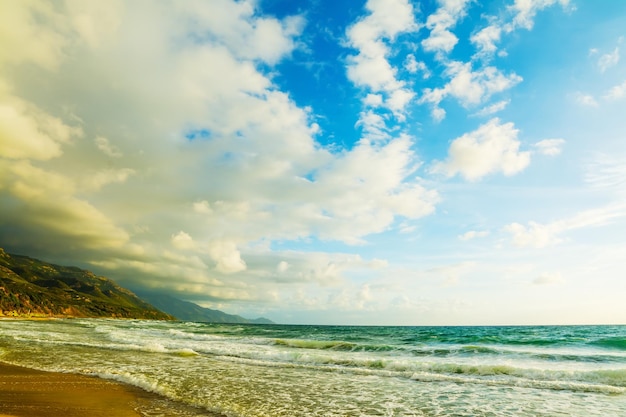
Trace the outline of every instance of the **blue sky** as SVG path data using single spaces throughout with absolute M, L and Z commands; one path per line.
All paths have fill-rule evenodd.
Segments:
M 284 323 L 361 324 L 554 324 L 625 323 L 626 217 L 626 66 L 625 61 L 626 3 L 617 1 L 545 0 L 468 1 L 464 0 L 274 1 L 73 1 L 53 2 L 1 2 L 0 63 L 0 245 L 9 251 L 89 268 L 134 289 L 149 288 L 243 316 L 265 316 Z

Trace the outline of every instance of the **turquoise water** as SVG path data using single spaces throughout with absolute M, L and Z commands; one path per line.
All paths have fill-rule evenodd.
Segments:
M 626 326 L 440 327 L 387 327 L 232 325 L 144 321 L 85 320 L 25 321 L 1 320 L 0 325 L 0 360 L 39 369 L 90 374 L 130 383 L 177 401 L 227 416 L 455 416 L 626 416 Z M 158 415 L 154 410 L 146 410 L 145 415 Z

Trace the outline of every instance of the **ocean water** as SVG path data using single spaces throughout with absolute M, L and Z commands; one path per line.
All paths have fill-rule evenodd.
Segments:
M 45 370 L 80 373 L 123 381 L 197 408 L 179 412 L 184 416 L 217 415 L 237 417 L 278 416 L 435 416 L 439 417 L 484 416 L 541 416 L 626 417 L 626 326 L 440 327 L 361 327 L 337 326 L 233 325 L 172 322 L 69 319 L 48 321 L 0 320 L 0 361 Z M 145 416 L 173 415 L 156 407 L 142 410 Z

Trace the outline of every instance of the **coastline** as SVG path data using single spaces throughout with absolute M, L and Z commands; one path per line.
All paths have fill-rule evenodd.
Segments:
M 0 362 L 0 417 L 85 417 L 137 417 L 155 415 L 179 416 L 192 417 L 207 416 L 216 417 L 220 415 L 174 402 L 158 395 L 124 383 L 86 375 L 41 371 Z

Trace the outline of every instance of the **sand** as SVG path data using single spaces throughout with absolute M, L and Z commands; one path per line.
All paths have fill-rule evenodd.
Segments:
M 99 378 L 81 375 L 45 372 L 0 363 L 0 417 L 133 417 L 153 415 L 170 416 L 216 416 L 200 410 L 180 405 L 135 387 Z

